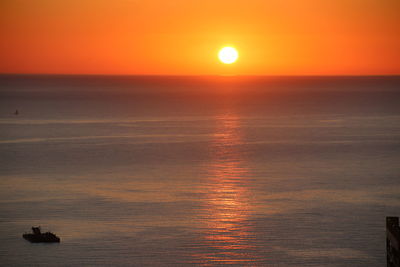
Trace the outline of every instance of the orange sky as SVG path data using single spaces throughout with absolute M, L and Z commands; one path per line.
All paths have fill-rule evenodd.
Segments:
M 109 0 L 0 0 L 0 73 L 126 74 L 206 75 L 213 74 L 268 75 L 327 75 L 400 74 L 400 0 L 394 0 Z M 240 56 L 238 63 L 230 65 L 220 64 L 217 58 L 218 50 L 225 45 L 233 45 L 239 50 Z

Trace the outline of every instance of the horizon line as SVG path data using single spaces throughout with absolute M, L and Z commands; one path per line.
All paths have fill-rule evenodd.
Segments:
M 100 74 L 102 73 L 95 74 L 81 73 L 83 74 L 75 73 L 77 74 L 69 73 L 0 73 L 0 76 L 95 76 L 132 77 L 400 77 L 400 73 L 398 74 L 279 74 L 275 75 L 271 74 L 241 74 L 233 75 L 211 74 Z

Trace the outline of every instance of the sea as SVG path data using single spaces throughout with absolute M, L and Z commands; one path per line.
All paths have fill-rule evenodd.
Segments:
M 58 75 L 0 75 L 0 266 L 284 266 L 373 267 L 386 266 L 386 216 L 400 216 L 400 76 L 331 77 L 249 76 L 110 76 Z M 30 232 L 32 226 L 40 226 L 43 232 L 51 231 L 61 238 L 61 243 L 30 243 L 22 238 L 23 233 Z

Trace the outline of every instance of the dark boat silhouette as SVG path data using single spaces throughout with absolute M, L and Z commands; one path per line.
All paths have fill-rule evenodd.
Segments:
M 33 233 L 27 233 L 23 234 L 23 238 L 33 243 L 39 243 L 43 242 L 50 243 L 55 242 L 59 243 L 61 239 L 51 232 L 41 233 L 40 227 L 32 227 L 32 229 Z

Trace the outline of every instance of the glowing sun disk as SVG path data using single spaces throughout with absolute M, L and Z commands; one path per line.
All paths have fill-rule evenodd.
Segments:
M 231 64 L 235 62 L 238 58 L 238 52 L 235 48 L 231 47 L 224 47 L 219 51 L 218 56 L 220 61 L 225 64 Z

